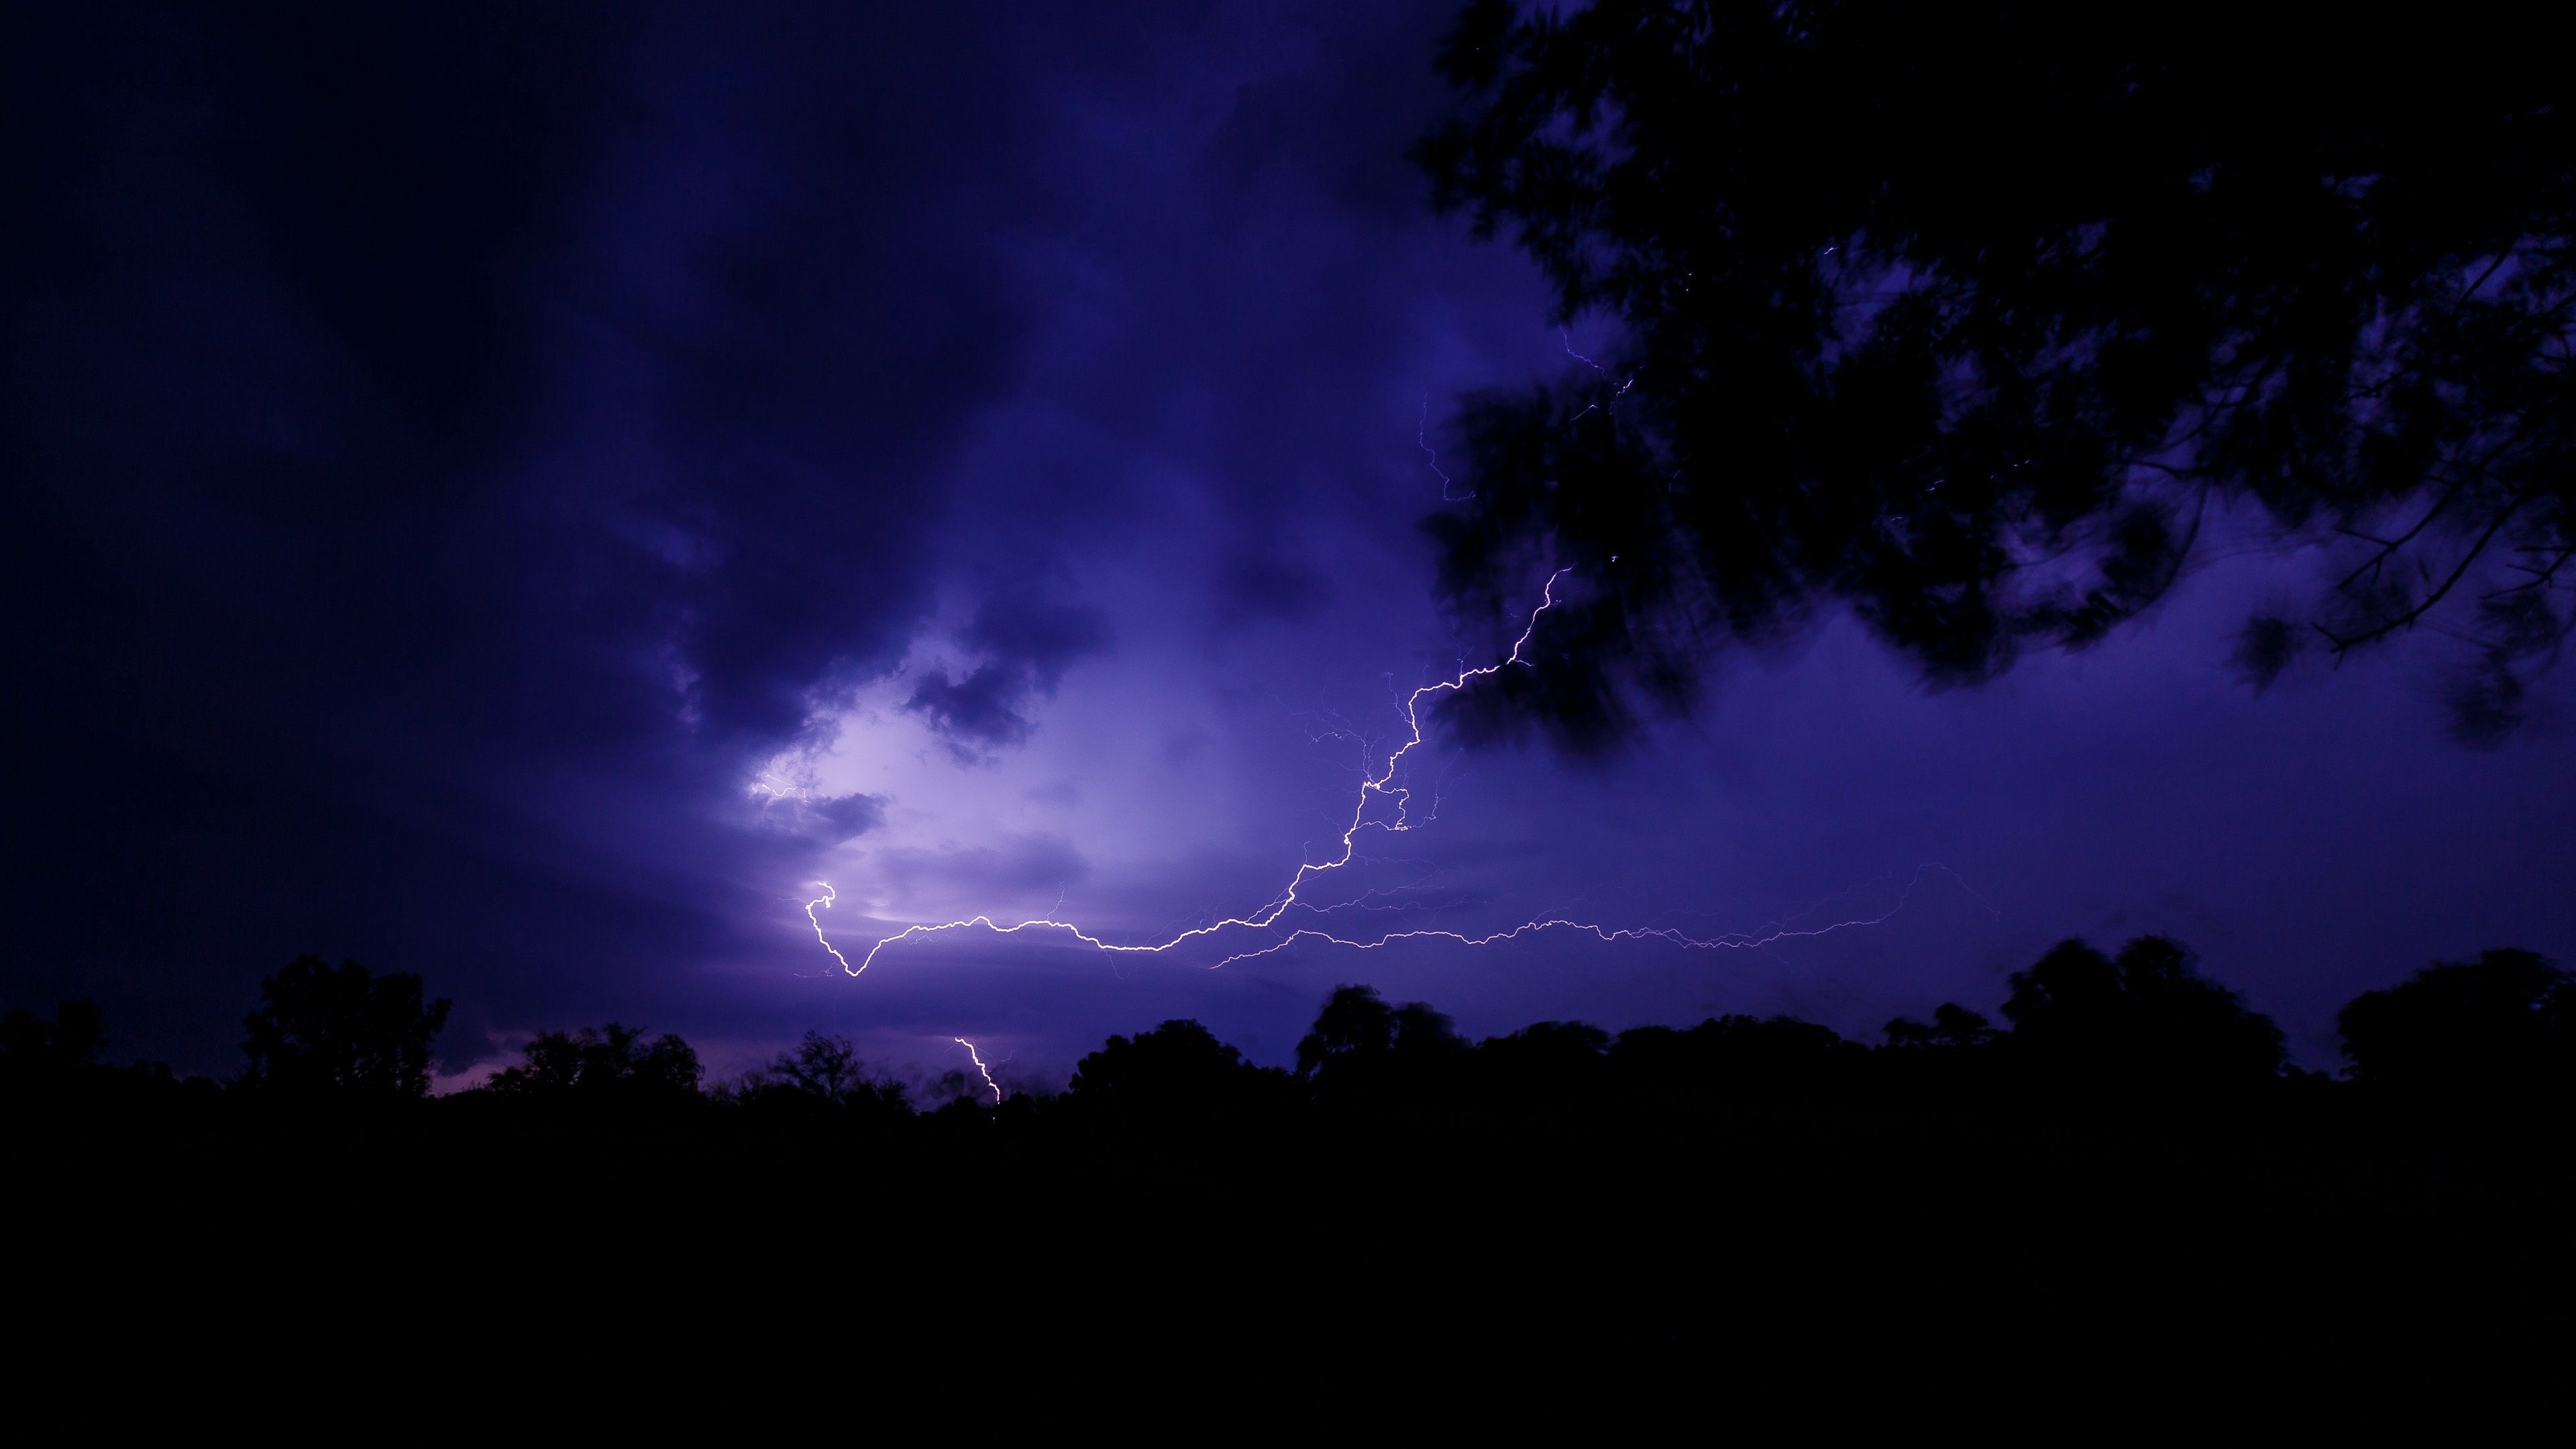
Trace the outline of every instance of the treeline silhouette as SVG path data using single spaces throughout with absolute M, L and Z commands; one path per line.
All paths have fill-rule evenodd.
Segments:
M 1173 1019 L 1085 1055 L 1062 1093 L 1013 1091 L 996 1105 L 952 1071 L 942 1105 L 915 1103 L 912 1086 L 863 1062 L 847 1039 L 816 1031 L 754 1071 L 713 1085 L 686 1040 L 619 1024 L 538 1033 L 514 1063 L 453 1100 L 461 1110 L 492 1103 L 699 1112 L 817 1122 L 842 1114 L 880 1124 L 939 1114 L 1179 1131 L 1256 1121 L 1344 1126 L 1379 1116 L 1421 1124 L 1588 1114 L 1632 1114 L 1737 1100 L 1918 1098 L 1924 1092 L 2042 1095 L 2095 1107 L 2183 1106 L 2248 1093 L 2351 1091 L 2421 1105 L 2484 1097 L 2492 1110 L 2563 1105 L 2576 1086 L 2576 978 L 2532 951 L 2497 948 L 2469 961 L 2433 963 L 2396 987 L 2362 993 L 2338 1014 L 2342 1080 L 2290 1064 L 2279 1027 L 2203 973 L 2182 944 L 2149 934 L 2110 954 L 2070 939 L 2010 978 L 2002 1025 L 1953 1002 L 1922 1020 L 1894 1018 L 1874 1047 L 1790 1016 L 1724 1015 L 1685 1029 L 1653 1024 L 1613 1034 L 1587 1023 L 1547 1021 L 1476 1043 L 1427 1002 L 1389 1003 L 1369 985 L 1341 985 L 1327 998 L 1289 1068 L 1256 1066 L 1193 1019 Z M 0 1082 L 19 1104 L 77 1105 L 85 1096 L 210 1099 L 302 1107 L 414 1101 L 430 1096 L 433 1047 L 451 1003 L 426 999 L 421 978 L 305 956 L 263 980 L 259 1007 L 245 1019 L 244 1066 L 232 1080 L 178 1079 L 164 1063 L 107 1067 L 105 1018 L 93 1001 L 63 1001 L 50 1019 L 17 1007 L 0 1019 Z
M 676 1322 L 763 1322 L 737 1349 L 838 1374 L 845 1315 L 866 1315 L 869 1371 L 939 1376 L 1007 1365 L 1009 1382 L 1087 1401 L 1143 1374 L 1170 1393 L 1227 1389 L 1323 1412 L 1390 1390 L 1374 1373 L 1484 1396 L 1668 1396 L 1720 1380 L 1751 1389 L 1838 1366 L 1917 1385 L 1998 1363 L 2066 1385 L 2122 1375 L 2167 1397 L 2248 1382 L 2536 1382 L 2565 1349 L 2576 1070 L 2576 985 L 2527 950 L 2437 964 L 2343 1008 L 2338 1073 L 2290 1065 L 2279 1029 L 2167 939 L 2147 935 L 2109 953 L 2069 940 L 2012 977 L 1997 1020 L 1954 1002 L 1860 1043 L 1811 1021 L 1741 1015 L 1622 1031 L 1555 1021 L 1475 1042 L 1433 1007 L 1346 984 L 1327 997 L 1288 1067 L 1258 1065 L 1189 1019 L 1107 1039 L 1057 1092 L 986 1093 L 980 1080 L 911 1087 L 820 1031 L 743 1076 L 711 1083 L 687 1042 L 620 1024 L 541 1034 L 481 1088 L 430 1097 L 432 1047 L 448 1013 L 416 977 L 303 958 L 266 980 L 232 1081 L 106 1065 L 106 1023 L 84 1002 L 0 1020 L 0 1104 L 26 1237 L 151 1301 L 253 1302 L 307 1315 L 304 1346 L 362 1380 L 479 1339 L 440 1332 L 430 1284 L 492 1283 L 505 1301 L 567 1312 L 606 1360 L 653 1362 Z M 609 1284 L 653 1300 L 632 1318 L 573 1301 Z M 537 1361 L 483 1356 L 474 1373 L 540 1375 Z M 356 1311 L 369 1347 L 323 1330 Z

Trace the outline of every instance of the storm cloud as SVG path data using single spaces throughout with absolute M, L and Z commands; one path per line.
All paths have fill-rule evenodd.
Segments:
M 103 3 L 32 14 L 0 55 L 0 173 L 20 203 L 0 242 L 8 486 L 0 575 L 10 783 L 0 1005 L 101 998 L 116 1052 L 222 1071 L 260 975 L 307 951 L 422 975 L 458 1006 L 443 1049 L 458 1068 L 533 1030 L 615 1019 L 686 1033 L 720 1071 L 821 1026 L 896 1064 L 975 1036 L 1037 1081 L 1115 1032 L 1187 1015 L 1276 1063 L 1335 981 L 1367 978 L 1487 1032 L 1569 1015 L 1616 1025 L 1788 1009 L 1858 1032 L 1947 998 L 1980 1005 L 2057 937 L 2171 931 L 2285 1025 L 2313 1064 L 2333 1004 L 2423 963 L 2501 944 L 2571 952 L 2564 679 L 2545 680 L 2523 731 L 2492 753 L 2461 752 L 2405 662 L 2246 690 L 2226 663 L 2263 568 L 2214 569 L 2147 626 L 2090 654 L 2035 659 L 1990 689 L 1931 695 L 1837 620 L 1726 670 L 1702 714 L 1603 762 L 1457 747 L 1436 701 L 1408 770 L 1423 830 L 1361 835 L 1360 860 L 1306 901 L 1360 918 L 1488 928 L 1539 913 L 1720 930 L 1879 909 L 1927 861 L 1955 870 L 1881 930 L 1725 957 L 1535 941 L 1508 951 L 1297 949 L 1241 964 L 1097 953 L 1050 932 L 908 941 L 854 983 L 821 950 L 960 915 L 1060 910 L 1121 941 L 1152 940 L 1262 904 L 1347 828 L 1358 781 L 1402 735 L 1407 692 L 1489 654 L 1435 607 L 1421 521 L 1442 493 L 1430 456 L 1459 395 L 1553 378 L 1590 339 L 1555 327 L 1533 270 L 1435 217 L 1405 150 L 1446 105 L 1429 65 L 1452 6 L 1155 4 L 1083 14 L 957 7 L 467 5 L 330 11 Z
M 15 806 L 8 877 L 31 989 L 68 989 L 106 965 L 113 1014 L 153 1045 L 312 938 L 384 965 L 474 975 L 453 989 L 476 1017 L 538 1017 L 605 988 L 649 1008 L 670 978 L 609 965 L 735 950 L 736 882 L 875 824 L 876 804 L 857 795 L 807 804 L 784 836 L 737 806 L 753 763 L 800 738 L 819 701 L 894 664 L 930 602 L 939 483 L 972 417 L 1018 370 L 1033 305 L 1001 250 L 1051 205 L 1025 172 L 1016 54 L 949 7 L 902 15 L 489 5 L 342 12 L 104 5 L 31 18 L 8 53 L 8 175 L 26 205 L 6 239 L 12 525 L 4 534 L 13 756 L 39 762 Z
M 963 759 L 980 759 L 986 750 L 1025 742 L 1034 725 L 1028 714 L 1036 703 L 1054 694 L 1067 668 L 1080 657 L 1102 651 L 1109 643 L 1106 627 L 1094 611 L 1027 600 L 987 602 L 961 634 L 960 641 L 979 661 L 960 676 L 936 668 L 918 684 L 904 708 L 924 716 Z

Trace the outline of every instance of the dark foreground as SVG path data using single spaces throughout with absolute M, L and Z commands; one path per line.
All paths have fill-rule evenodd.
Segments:
M 722 1091 L 653 1078 L 638 1038 L 584 1034 L 499 1089 L 434 1099 L 224 1088 L 131 1070 L 13 1074 L 6 1109 L 20 1397 L 104 1429 L 149 1416 L 289 1436 L 507 1440 L 741 1428 L 814 1412 L 850 1433 L 995 1435 L 1041 1424 L 1164 1437 L 1320 1428 L 1594 1425 L 1650 1414 L 1702 1435 L 1763 1423 L 1819 1434 L 1879 1421 L 1958 1433 L 2011 1424 L 2089 1434 L 2129 1424 L 2314 1425 L 2435 1409 L 2453 1426 L 2564 1397 L 2576 1169 L 2554 1037 L 2487 1039 L 2479 1066 L 2430 1081 L 2413 1068 L 2460 1044 L 2428 997 L 2397 1039 L 2346 1013 L 2355 1080 L 2248 1064 L 2247 1013 L 2207 983 L 2168 992 L 2133 948 L 2099 979 L 2060 960 L 2053 997 L 2019 978 L 2009 1033 L 1955 1012 L 1866 1048 L 1804 1023 L 1736 1018 L 1618 1036 L 1561 1023 L 1469 1045 L 1435 1014 L 1348 989 L 1329 1002 L 1293 1073 L 1249 1066 L 1190 1022 L 1108 1042 L 1062 1094 L 916 1109 L 822 1039 Z M 2567 1001 L 2553 972 L 2534 1023 Z

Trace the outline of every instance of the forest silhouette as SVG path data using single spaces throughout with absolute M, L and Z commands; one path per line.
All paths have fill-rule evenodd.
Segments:
M 733 1347 L 813 1363 L 858 1314 L 872 1362 L 929 1384 L 1008 1361 L 1012 1383 L 1079 1401 L 1144 1378 L 1329 1414 L 1391 1389 L 1349 1377 L 1357 1364 L 1494 1402 L 1640 1401 L 1870 1361 L 1908 1384 L 2005 1365 L 2067 1385 L 2191 1373 L 2356 1385 L 2384 1372 L 2530 1383 L 2562 1345 L 2576 1076 L 2576 983 L 2547 960 L 2513 949 L 2431 966 L 2342 1010 L 2339 1073 L 2291 1065 L 2279 1029 L 2162 936 L 2106 951 L 2068 940 L 2010 979 L 1999 1022 L 1956 1002 L 1860 1043 L 1812 1021 L 1741 1015 L 1616 1032 L 1556 1020 L 1473 1041 L 1435 1008 L 1346 984 L 1329 994 L 1288 1066 L 1258 1065 L 1189 1019 L 1107 1039 L 1057 1092 L 907 1085 L 819 1031 L 742 1076 L 710 1083 L 686 1041 L 620 1024 L 541 1033 L 481 1088 L 432 1097 L 427 1066 L 447 1009 L 415 977 L 302 958 L 267 979 L 230 1081 L 107 1063 L 107 1026 L 86 1002 L 0 1017 L 0 1099 L 25 1240 L 156 1298 L 237 1304 L 361 1387 L 458 1353 L 436 1305 L 471 1280 L 558 1313 L 578 1283 L 649 1299 L 635 1318 L 582 1307 L 565 1330 L 617 1363 L 665 1362 L 683 1322 L 799 1324 Z M 569 1368 L 466 1353 L 492 1384 Z

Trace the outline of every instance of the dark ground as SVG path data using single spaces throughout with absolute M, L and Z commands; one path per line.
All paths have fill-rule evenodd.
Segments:
M 984 1423 L 1022 1411 L 1101 1423 L 1216 1412 L 1226 1430 L 1368 1414 L 1617 1416 L 1652 1409 L 1737 1414 L 2041 1416 L 2061 1397 L 2140 1419 L 2236 1400 L 2311 1420 L 2438 1397 L 2469 1406 L 2551 1396 L 2565 1380 L 2573 1175 L 2561 1114 L 2440 1111 L 2313 1079 L 2223 1101 L 2090 1103 L 1903 1087 L 1837 1099 L 1626 1101 L 1615 1112 L 1403 1113 L 1356 1121 L 1250 1111 L 1166 1123 L 1085 1119 L 1060 1099 L 874 1121 L 446 1099 L 355 1109 L 278 1109 L 231 1094 L 14 1108 L 9 1119 L 22 1354 L 30 1382 L 107 1382 L 80 1416 L 103 1427 L 139 1415 L 446 1440 L 697 1418 L 751 1424 L 821 1393 L 863 1424 L 902 1404 Z M 185 1398 L 197 1378 L 223 1386 L 220 1403 Z

